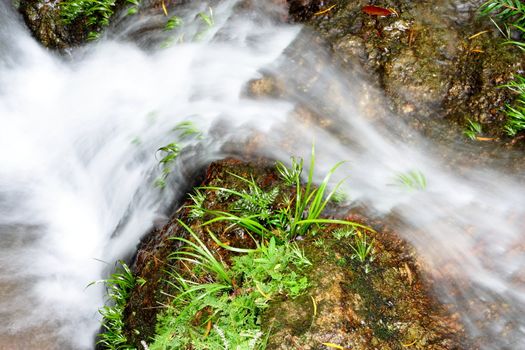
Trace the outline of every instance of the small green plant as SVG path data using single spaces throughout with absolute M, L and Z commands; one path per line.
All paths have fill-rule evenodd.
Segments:
M 360 263 L 365 264 L 365 263 L 373 261 L 373 251 L 374 241 L 368 241 L 367 235 L 359 230 L 358 229 L 354 237 L 354 243 L 351 247 L 355 254 L 351 254 L 353 259 L 357 259 Z
M 126 15 L 133 15 L 137 13 L 139 9 L 140 3 L 140 1 L 138 0 L 127 0 L 125 1 L 131 5 L 130 7 L 129 7 L 127 12 Z
M 159 160 L 159 164 L 162 168 L 162 175 L 155 180 L 155 186 L 160 188 L 164 188 L 166 184 L 166 179 L 171 172 L 173 164 L 180 154 L 181 150 L 181 146 L 175 142 L 169 144 L 158 149 L 157 152 L 162 154 L 162 158 Z
M 355 229 L 352 227 L 348 228 L 341 228 L 337 229 L 332 232 L 333 237 L 338 240 L 345 239 L 346 239 L 355 235 Z
M 513 105 L 507 103 L 505 110 L 507 117 L 507 121 L 505 126 L 505 130 L 509 136 L 515 136 L 519 132 L 525 129 L 525 77 L 519 75 L 514 78 L 514 80 L 507 84 L 502 86 L 509 89 L 518 95 Z
M 482 127 L 480 123 L 475 121 L 473 121 L 470 119 L 467 120 L 468 123 L 463 133 L 465 136 L 472 140 L 476 140 L 477 136 L 479 136 L 482 132 Z
M 481 5 L 480 10 L 481 15 L 493 15 L 500 19 L 504 21 L 510 21 L 519 25 L 525 25 L 525 2 L 518 0 L 490 0 Z
M 292 156 L 291 161 L 291 167 L 289 168 L 280 161 L 276 162 L 276 169 L 284 183 L 289 186 L 294 186 L 298 182 L 300 182 L 300 178 L 303 168 L 303 159 L 298 159 Z
M 205 193 L 198 189 L 196 189 L 194 194 L 190 194 L 189 196 L 193 203 L 190 207 L 190 210 L 189 217 L 194 219 L 201 218 L 205 215 L 205 210 L 203 206 L 205 199 L 206 201 L 206 197 Z
M 102 325 L 104 332 L 100 333 L 97 343 L 102 345 L 106 349 L 112 350 L 123 349 L 133 349 L 133 347 L 127 345 L 127 339 L 123 332 L 124 323 L 123 320 L 123 313 L 129 298 L 131 290 L 137 285 L 142 286 L 147 282 L 144 279 L 135 277 L 128 266 L 123 261 L 119 261 L 115 272 L 106 279 L 93 282 L 90 285 L 102 283 L 106 286 L 108 300 L 110 304 L 102 307 L 99 311 L 103 318 Z
M 398 173 L 395 179 L 397 185 L 401 186 L 410 190 L 425 190 L 427 186 L 427 182 L 424 174 L 420 171 L 413 170 L 403 173 Z
M 64 24 L 70 24 L 78 20 L 85 20 L 86 25 L 92 30 L 88 34 L 88 40 L 96 40 L 100 35 L 100 29 L 109 25 L 110 19 L 114 13 L 117 0 L 65 0 L 59 3 L 61 17 Z M 139 0 L 126 0 L 127 3 L 131 5 L 127 13 L 129 15 L 134 14 L 138 12 Z
M 218 260 L 215 256 L 191 229 L 186 224 L 179 220 L 178 219 L 179 224 L 184 227 L 191 237 L 196 243 L 182 237 L 173 237 L 172 239 L 182 242 L 186 245 L 187 249 L 178 251 L 172 254 L 171 258 L 176 260 L 189 262 L 199 266 L 211 274 L 213 279 L 225 285 L 232 287 L 232 278 L 227 270 L 226 266 L 223 261 Z
M 201 20 L 209 27 L 212 27 L 214 24 L 214 16 L 213 11 L 211 7 L 208 8 L 208 13 L 202 12 L 201 11 L 198 15 Z
M 173 16 L 166 22 L 164 30 L 166 31 L 170 31 L 181 26 L 182 26 L 183 22 L 181 18 L 177 16 Z
M 173 142 L 158 149 L 156 154 L 162 154 L 162 158 L 158 161 L 162 169 L 162 175 L 157 178 L 154 183 L 155 187 L 164 188 L 166 185 L 166 180 L 173 169 L 173 164 L 179 156 L 183 148 L 184 144 L 183 142 L 187 142 L 187 139 L 192 138 L 203 139 L 203 133 L 197 128 L 193 122 L 189 121 L 184 121 L 177 124 L 172 130 L 173 131 L 178 133 L 178 142 Z
M 344 180 L 339 182 L 332 191 L 328 192 L 328 183 L 333 173 L 343 162 L 337 163 L 328 173 L 318 187 L 314 186 L 313 179 L 315 160 L 315 152 L 312 146 L 312 151 L 308 179 L 304 187 L 301 182 L 302 167 L 303 161 L 292 158 L 292 167 L 288 168 L 278 161 L 276 169 L 287 185 L 292 187 L 295 198 L 283 198 L 286 207 L 274 211 L 271 205 L 279 193 L 275 188 L 269 192 L 265 192 L 254 183 L 253 179 L 248 180 L 232 174 L 249 185 L 249 191 L 237 191 L 220 187 L 207 186 L 203 189 L 226 192 L 239 197 L 234 211 L 241 214 L 237 215 L 221 211 L 213 211 L 207 212 L 215 217 L 204 224 L 208 224 L 218 221 L 229 221 L 261 236 L 275 235 L 276 229 L 280 239 L 287 241 L 299 236 L 304 236 L 309 232 L 313 234 L 312 226 L 317 227 L 324 224 L 338 224 L 365 228 L 365 226 L 344 220 L 320 218 L 322 213 Z
M 300 271 L 311 264 L 298 247 L 290 243 L 278 244 L 276 239 L 272 238 L 266 243 L 257 243 L 257 249 L 243 249 L 231 247 L 219 242 L 221 247 L 242 254 L 231 259 L 230 265 L 226 264 L 212 254 L 195 232 L 183 223 L 179 222 L 189 233 L 191 239 L 173 238 L 185 244 L 180 251 L 172 256 L 175 262 L 182 262 L 186 267 L 186 271 L 172 272 L 173 280 L 169 282 L 177 292 L 158 318 L 156 337 L 150 346 L 150 350 L 171 349 L 251 349 L 264 350 L 268 336 L 264 337 L 260 324 L 260 315 L 268 306 L 270 300 L 278 295 L 287 296 L 293 298 L 303 294 L 308 286 L 308 281 Z
M 520 0 L 489 0 L 480 7 L 480 14 L 486 16 L 491 15 L 502 21 L 506 30 L 504 32 L 497 23 L 493 21 L 496 26 L 499 30 L 507 39 L 504 43 L 514 45 L 523 50 L 525 50 L 525 42 L 522 40 L 512 40 L 511 29 L 512 28 L 520 33 L 523 40 L 525 33 L 525 2 Z
M 319 248 L 324 247 L 325 243 L 324 239 L 320 238 L 317 238 L 313 243 L 314 246 Z

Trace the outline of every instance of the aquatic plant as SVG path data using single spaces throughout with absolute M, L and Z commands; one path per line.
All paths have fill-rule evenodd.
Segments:
M 236 202 L 232 212 L 218 211 L 207 211 L 207 213 L 215 217 L 204 224 L 209 224 L 219 221 L 227 221 L 245 228 L 263 237 L 277 234 L 282 240 L 287 241 L 296 237 L 314 233 L 311 229 L 312 225 L 317 226 L 325 224 L 336 224 L 357 227 L 365 227 L 360 224 L 344 220 L 321 218 L 323 211 L 336 193 L 344 180 L 340 181 L 332 190 L 328 192 L 328 186 L 331 176 L 343 162 L 339 162 L 331 168 L 321 183 L 317 187 L 313 181 L 313 177 L 315 165 L 315 151 L 312 146 L 310 167 L 306 184 L 302 185 L 301 178 L 303 167 L 303 159 L 292 158 L 291 167 L 287 167 L 281 162 L 276 162 L 276 170 L 287 186 L 291 187 L 293 199 L 284 194 L 280 208 L 270 208 L 279 193 L 278 188 L 274 188 L 267 192 L 263 191 L 252 179 L 250 180 L 231 174 L 249 185 L 249 191 L 239 191 L 213 186 L 207 186 L 202 189 L 228 193 L 239 198 Z
M 93 282 L 90 285 L 98 283 L 102 283 L 106 286 L 107 296 L 109 304 L 101 308 L 99 311 L 103 318 L 102 322 L 103 332 L 98 335 L 97 343 L 102 345 L 106 349 L 112 350 L 123 349 L 134 349 L 127 344 L 127 339 L 123 332 L 124 324 L 123 317 L 123 313 L 129 298 L 130 293 L 135 286 L 141 286 L 147 282 L 144 279 L 135 277 L 129 267 L 122 261 L 118 261 L 116 271 L 106 279 Z
M 463 133 L 465 136 L 472 140 L 476 140 L 477 136 L 482 133 L 482 127 L 480 123 L 475 121 L 470 120 L 472 119 L 467 119 L 467 125 L 464 130 Z
M 354 243 L 351 247 L 354 253 L 351 257 L 358 259 L 359 262 L 364 263 L 372 256 L 373 251 L 374 241 L 368 241 L 367 238 L 366 232 L 364 233 L 358 230 L 354 236 Z
M 525 34 L 525 2 L 520 0 L 489 0 L 480 6 L 480 14 L 487 16 L 491 15 L 502 21 L 505 31 L 501 29 L 497 23 L 493 21 L 496 26 L 506 38 L 505 44 L 512 44 L 525 51 L 525 42 L 523 41 Z M 511 33 L 513 29 L 518 32 L 522 40 L 513 40 Z
M 427 181 L 425 175 L 420 171 L 412 170 L 404 173 L 398 173 L 395 178 L 396 184 L 410 190 L 422 190 L 426 189 L 427 185 Z
M 196 188 L 194 194 L 190 194 L 189 196 L 193 203 L 193 204 L 189 206 L 190 210 L 189 217 L 194 219 L 201 218 L 204 216 L 205 212 L 203 205 L 206 198 L 206 196 L 204 192 Z
M 164 31 L 169 31 L 181 26 L 183 23 L 182 19 L 180 17 L 176 16 L 173 16 L 169 18 L 165 25 Z
M 509 136 L 515 136 L 519 132 L 525 129 L 525 77 L 518 75 L 515 79 L 507 84 L 502 86 L 507 88 L 517 94 L 517 97 L 513 104 L 508 104 L 505 106 L 505 110 L 507 117 L 507 121 L 505 125 L 505 130 Z
M 114 13 L 117 0 L 66 0 L 59 3 L 60 9 L 60 14 L 64 23 L 66 24 L 70 24 L 78 20 L 84 20 L 86 24 L 91 30 L 88 34 L 88 40 L 94 40 L 98 38 L 100 34 L 100 29 L 109 25 L 110 19 Z M 134 14 L 138 12 L 139 0 L 126 0 L 127 3 L 131 5 L 127 13 L 129 15 Z
M 172 278 L 169 282 L 177 292 L 158 318 L 157 334 L 149 349 L 184 349 L 190 347 L 200 349 L 265 349 L 268 335 L 264 336 L 259 322 L 262 311 L 267 308 L 270 300 L 278 295 L 294 298 L 304 293 L 308 285 L 308 281 L 301 271 L 311 264 L 300 249 L 293 243 L 278 244 L 276 239 L 272 238 L 266 243 L 257 243 L 257 249 L 238 249 L 221 244 L 227 250 L 245 253 L 239 256 L 232 257 L 230 265 L 226 264 L 212 253 L 194 231 L 179 220 L 191 238 L 172 238 L 185 244 L 180 250 L 171 256 L 174 264 L 181 262 L 185 269 L 169 272 Z M 215 240 L 214 235 L 208 231 Z
M 166 184 L 166 180 L 170 173 L 172 172 L 174 163 L 179 156 L 185 144 L 187 144 L 188 139 L 194 138 L 200 140 L 204 138 L 202 131 L 200 131 L 192 121 L 182 121 L 175 126 L 172 131 L 178 133 L 177 140 L 157 149 L 156 155 L 161 154 L 161 157 L 159 161 L 159 165 L 162 169 L 162 175 L 156 178 L 154 185 L 160 188 L 164 188 Z

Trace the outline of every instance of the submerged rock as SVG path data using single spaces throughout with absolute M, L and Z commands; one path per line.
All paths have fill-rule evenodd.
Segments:
M 463 328 L 457 316 L 434 298 L 423 278 L 415 252 L 395 234 L 383 228 L 381 232 L 345 231 L 332 225 L 295 241 L 313 265 L 305 272 L 309 282 L 307 292 L 297 298 L 281 296 L 271 300 L 269 306 L 260 317 L 261 327 L 268 336 L 266 349 L 323 349 L 339 346 L 345 349 L 465 349 Z M 142 286 L 137 286 L 132 292 L 124 317 L 126 338 L 130 344 L 140 348 L 144 340 L 148 345 L 155 334 L 155 319 L 177 293 L 169 283 L 171 277 L 168 272 L 174 265 L 169 256 L 180 247 L 172 238 L 186 234 L 177 220 L 185 221 L 199 234 L 209 249 L 228 261 L 231 255 L 212 241 L 188 207 L 180 207 L 166 226 L 149 234 L 142 242 L 133 263 L 134 273 L 148 281 Z M 251 179 L 266 191 L 282 185 L 273 165 L 264 160 L 248 163 L 230 159 L 212 163 L 208 168 L 202 185 L 222 187 L 241 191 L 247 184 L 233 174 Z M 253 241 L 240 229 L 224 224 L 212 228 L 220 240 L 234 247 L 253 246 Z M 213 191 L 206 193 L 205 209 L 225 211 L 231 209 L 232 198 L 225 193 Z M 356 240 L 364 238 L 373 248 L 362 261 L 356 255 Z M 348 211 L 344 219 L 363 224 L 374 224 L 359 215 Z M 275 206 L 279 207 L 287 195 L 283 193 L 277 197 Z M 335 206 L 330 211 L 338 211 Z

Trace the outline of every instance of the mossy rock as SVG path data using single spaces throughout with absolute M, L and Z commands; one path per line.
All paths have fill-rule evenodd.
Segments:
M 35 38 L 45 47 L 53 49 L 65 49 L 82 44 L 86 41 L 88 33 L 85 22 L 81 20 L 75 22 L 71 24 L 65 24 L 61 18 L 60 9 L 61 0 L 52 1 L 42 0 L 21 0 L 19 4 L 18 9 Z
M 285 296 L 275 297 L 261 317 L 261 328 L 269 335 L 267 349 L 326 349 L 325 342 L 353 349 L 402 349 L 408 346 L 414 349 L 457 349 L 468 348 L 462 342 L 465 336 L 461 324 L 453 313 L 435 299 L 423 279 L 414 251 L 395 234 L 383 228 L 380 232 L 369 232 L 368 240 L 374 240 L 373 258 L 362 263 L 357 260 L 352 249 L 353 237 L 336 239 L 334 233 L 336 226 L 326 226 L 314 236 L 298 237 L 297 243 L 313 264 L 306 273 L 310 286 L 305 294 L 294 299 Z M 206 233 L 201 220 L 191 217 L 189 207 L 180 207 L 167 225 L 148 234 L 139 247 L 133 265 L 134 273 L 148 281 L 142 286 L 138 286 L 133 290 L 124 315 L 125 333 L 130 344 L 140 349 L 142 341 L 149 343 L 155 334 L 156 318 L 175 293 L 169 285 L 168 269 L 174 267 L 168 256 L 178 249 L 176 241 L 169 238 L 187 235 L 177 220 L 185 222 L 196 232 L 211 250 L 228 262 L 232 254 L 219 247 Z M 238 190 L 246 189 L 246 183 L 232 174 L 252 179 L 264 190 L 269 190 L 282 184 L 272 162 L 261 160 L 250 162 L 229 159 L 212 163 L 206 170 L 202 186 L 217 186 Z M 248 247 L 254 243 L 242 230 L 232 229 L 230 224 L 219 223 L 211 228 L 221 241 L 236 247 Z M 204 208 L 214 210 L 229 210 L 234 199 L 214 191 L 207 193 Z M 343 219 L 376 227 L 375 222 L 369 222 L 362 216 L 349 211 Z M 279 206 L 283 198 L 294 193 L 280 193 L 274 205 Z

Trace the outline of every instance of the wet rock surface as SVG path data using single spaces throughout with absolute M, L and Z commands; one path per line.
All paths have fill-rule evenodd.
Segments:
M 456 349 L 469 348 L 461 342 L 464 338 L 463 328 L 457 317 L 433 297 L 423 279 L 421 270 L 413 250 L 394 233 L 382 227 L 380 232 L 367 232 L 368 240 L 374 242 L 372 256 L 365 262 L 357 261 L 352 246 L 354 242 L 351 236 L 343 237 L 337 236 L 336 228 L 328 226 L 314 236 L 296 241 L 313 264 L 306 274 L 311 285 L 305 294 L 295 299 L 281 298 L 273 300 L 262 316 L 262 328 L 270 333 L 267 349 L 325 349 L 328 344 L 354 349 Z M 140 340 L 148 341 L 153 336 L 156 317 L 176 292 L 170 289 L 167 271 L 173 266 L 168 256 L 179 247 L 169 238 L 185 234 L 176 219 L 188 222 L 212 250 L 228 262 L 228 254 L 207 237 L 198 220 L 190 218 L 189 209 L 183 207 L 177 211 L 166 226 L 148 235 L 141 244 L 133 265 L 134 272 L 146 280 L 146 284 L 133 290 L 125 315 L 126 334 L 131 344 L 140 348 Z M 247 185 L 231 174 L 252 178 L 263 188 L 267 190 L 279 185 L 280 181 L 271 163 L 263 160 L 247 163 L 231 159 L 211 163 L 207 171 L 202 185 L 219 186 L 239 190 Z M 237 229 L 221 224 L 212 228 L 222 241 L 232 246 L 239 247 L 253 245 L 253 241 Z M 214 210 L 226 210 L 231 200 L 215 192 L 209 192 L 204 207 Z M 362 216 L 347 211 L 345 219 L 373 226 L 374 222 L 369 222 Z
M 60 14 L 60 6 L 61 0 L 39 0 L 35 1 L 27 0 L 21 0 L 18 9 L 23 17 L 25 22 L 35 38 L 44 46 L 53 49 L 64 49 L 81 44 L 86 41 L 87 37 L 86 23 L 82 20 L 68 25 L 64 24 Z
M 444 119 L 460 128 L 465 126 L 468 119 L 479 122 L 484 126 L 485 136 L 494 138 L 503 137 L 504 114 L 502 110 L 505 104 L 511 102 L 514 97 L 510 91 L 498 87 L 524 71 L 525 57 L 522 51 L 509 45 L 501 45 L 502 39 L 488 18 L 479 18 L 476 11 L 482 1 L 386 1 L 373 4 L 391 9 L 392 15 L 384 17 L 369 15 L 363 11 L 363 6 L 370 5 L 368 1 L 344 0 L 331 2 L 311 0 L 306 1 L 289 1 L 291 17 L 296 21 L 308 24 L 328 42 L 334 54 L 344 62 L 361 65 L 378 87 L 382 89 L 392 102 L 393 111 L 405 119 L 416 129 L 431 133 L 437 120 Z
M 415 349 L 454 349 L 469 348 L 460 342 L 464 335 L 460 322 L 431 297 L 427 288 L 421 278 L 421 272 L 415 261 L 413 251 L 392 232 L 380 232 L 369 237 L 374 240 L 374 260 L 366 266 L 353 257 L 352 238 L 335 239 L 331 232 L 325 232 L 316 239 L 324 244 L 306 241 L 302 244 L 306 253 L 312 260 L 314 266 L 308 275 L 313 285 L 308 291 L 309 295 L 297 300 L 276 301 L 265 316 L 264 323 L 271 331 L 268 349 L 325 349 L 327 343 L 339 345 L 345 349 L 401 349 L 409 347 Z M 364 222 L 362 217 L 352 215 L 347 219 Z

